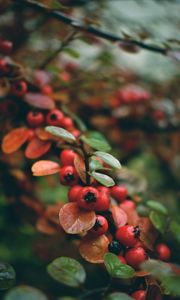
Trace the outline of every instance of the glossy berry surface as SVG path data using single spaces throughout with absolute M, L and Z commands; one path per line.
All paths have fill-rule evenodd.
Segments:
M 83 187 L 79 185 L 76 185 L 72 186 L 69 190 L 68 194 L 68 198 L 70 202 L 74 202 L 78 201 L 78 200 L 80 193 L 80 192 L 82 188 Z
M 65 117 L 62 119 L 61 126 L 66 129 L 67 129 L 72 127 L 73 125 L 73 120 L 69 117 Z
M 60 160 L 62 165 L 64 166 L 68 165 L 72 165 L 73 167 L 74 163 L 74 160 L 76 156 L 76 154 L 73 150 L 69 149 L 65 149 L 61 151 L 60 156 Z
M 121 263 L 126 264 L 127 264 L 127 263 L 124 257 L 120 255 L 118 257 Z
M 62 112 L 60 110 L 56 109 L 52 110 L 48 113 L 46 117 L 46 121 L 48 125 L 57 126 L 61 126 L 61 122 L 62 122 L 64 116 Z
M 113 240 L 109 243 L 108 248 L 109 252 L 111 252 L 117 255 L 122 251 L 122 247 L 119 241 L 115 240 Z
M 136 205 L 135 204 L 132 200 L 124 200 L 120 205 L 120 206 L 123 210 L 123 207 L 125 209 L 126 208 L 135 209 Z
M 133 267 L 133 268 L 138 269 L 141 263 L 145 261 L 147 259 L 147 255 L 145 251 L 142 247 L 136 247 L 138 248 L 133 248 L 127 251 L 125 255 L 125 258 L 128 264 Z
M 134 227 L 130 225 L 125 225 L 121 227 L 116 231 L 116 239 L 120 241 L 124 246 L 132 247 L 137 243 L 139 235 L 140 235 L 139 227 Z
M 128 194 L 127 188 L 125 186 L 121 186 L 115 185 L 117 186 L 113 186 L 111 189 L 111 194 L 113 198 L 119 202 L 121 202 L 126 199 L 126 198 Z
M 106 218 L 100 215 L 97 215 L 95 224 L 93 228 L 91 229 L 91 233 L 95 234 L 95 235 L 99 236 L 106 233 L 108 229 L 108 223 Z
M 139 290 L 135 291 L 135 292 L 131 294 L 131 297 L 135 299 L 136 300 L 145 300 L 146 296 L 146 291 L 144 290 Z
M 44 120 L 44 116 L 41 112 L 31 111 L 27 114 L 27 123 L 32 127 L 37 127 L 43 124 Z
M 170 259 L 171 253 L 171 252 L 168 246 L 162 243 L 161 243 L 157 245 L 156 248 L 156 252 L 157 254 L 159 259 L 164 261 L 168 261 Z
M 80 196 L 78 200 L 78 205 L 83 208 L 89 210 L 91 210 L 95 209 L 97 203 L 99 199 L 99 192 L 96 188 L 89 186 L 85 187 L 83 187 L 80 193 Z
M 13 83 L 11 91 L 13 95 L 21 97 L 21 96 L 25 95 L 25 94 L 27 91 L 27 83 L 24 81 L 23 80 Z
M 103 192 L 98 190 L 99 192 L 99 197 L 95 207 L 96 212 L 97 211 L 105 211 L 109 209 L 110 202 L 109 195 L 108 193 L 103 191 Z
M 74 185 L 78 183 L 78 179 L 79 179 L 78 175 L 74 167 L 72 166 L 65 166 L 61 168 L 59 173 L 60 181 L 63 185 Z

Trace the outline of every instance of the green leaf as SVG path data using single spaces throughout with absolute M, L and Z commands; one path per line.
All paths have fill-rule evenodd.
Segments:
M 23 286 L 19 286 L 11 290 L 5 295 L 4 300 L 48 300 L 48 299 L 44 293 L 43 293 L 39 290 L 35 288 L 30 286 L 25 286 L 25 285 Z
M 168 212 L 165 206 L 162 204 L 156 201 L 150 200 L 146 202 L 147 206 L 153 210 L 166 215 Z
M 65 48 L 64 51 L 65 52 L 71 56 L 72 58 L 76 58 L 76 59 L 80 57 L 80 55 L 75 49 L 71 48 Z
M 169 228 L 173 236 L 177 241 L 178 242 L 180 243 L 180 223 L 179 225 L 176 221 L 172 221 L 170 224 L 170 227 Z
M 57 0 L 53 0 L 51 4 L 51 9 L 55 9 L 53 10 L 57 9 L 61 9 L 66 7 L 64 6 Z
M 74 136 L 68 131 L 62 128 L 54 126 L 49 126 L 45 127 L 45 130 L 49 133 L 60 138 L 64 139 L 66 141 L 70 142 L 74 142 L 76 140 Z
M 133 268 L 128 265 L 121 263 L 117 256 L 116 255 L 111 253 L 106 253 L 104 257 L 104 262 L 107 270 L 110 275 L 114 278 L 121 278 L 126 279 L 131 278 L 134 276 L 134 272 L 135 272 Z
M 115 157 L 108 153 L 100 151 L 96 151 L 94 154 L 98 157 L 99 157 L 106 163 L 112 167 L 116 169 L 120 169 L 121 168 L 121 164 L 120 163 Z
M 115 183 L 113 179 L 107 175 L 93 171 L 94 172 L 90 173 L 90 175 L 103 185 L 107 187 L 110 187 L 115 185 Z
M 115 292 L 115 293 L 110 294 L 105 298 L 103 299 L 106 300 L 133 300 L 133 298 L 124 293 Z
M 166 228 L 166 217 L 163 215 L 154 211 L 152 211 L 150 212 L 150 216 L 149 216 L 151 221 L 157 230 L 158 230 L 162 233 L 164 233 Z
M 82 265 L 77 261 L 74 259 L 67 257 L 62 257 L 58 258 L 53 261 L 48 265 L 47 270 L 50 276 L 57 281 L 66 285 L 73 287 L 78 287 L 84 282 L 86 278 L 86 274 L 84 269 Z
M 167 277 L 162 280 L 162 284 L 166 291 L 167 293 L 167 291 L 171 294 L 176 296 L 180 296 L 180 276 L 169 276 L 171 277 Z
M 0 263 L 0 290 L 8 289 L 13 286 L 15 282 L 15 278 L 16 276 L 15 271 L 12 266 L 7 263 L 1 262 Z
M 102 170 L 104 168 L 102 164 L 97 160 L 95 156 L 92 156 L 90 160 L 89 166 L 91 171 L 100 170 Z
M 89 136 L 81 136 L 81 140 L 91 147 L 97 150 L 102 151 L 109 151 L 111 148 L 109 144 L 104 137 L 104 136 L 97 132 L 91 132 L 87 135 Z
M 152 275 L 157 279 L 160 280 L 169 276 L 172 276 L 173 274 L 172 268 L 166 263 L 161 261 L 152 259 L 149 259 L 147 260 L 141 264 L 142 271 L 143 270 L 148 272 Z

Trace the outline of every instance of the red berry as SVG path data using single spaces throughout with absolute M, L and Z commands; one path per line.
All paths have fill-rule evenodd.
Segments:
M 100 195 L 96 204 L 95 209 L 97 211 L 105 211 L 109 209 L 110 202 L 109 195 L 107 192 L 103 192 L 99 191 Z
M 107 193 L 109 196 L 110 192 L 110 189 L 104 186 L 97 186 L 98 191 L 101 193 Z
M 59 110 L 57 109 L 53 109 L 55 110 L 52 110 L 48 113 L 46 117 L 46 121 L 48 125 L 59 126 L 61 126 L 62 121 L 64 117 L 63 113 Z
M 74 167 L 72 166 L 65 166 L 61 168 L 59 174 L 60 178 L 60 182 L 64 185 L 74 185 L 78 183 L 78 179 L 79 179 L 78 175 Z
M 41 113 L 43 112 L 31 111 L 27 114 L 27 121 L 29 125 L 33 127 L 37 127 L 43 124 L 44 120 L 44 115 Z
M 50 94 L 53 92 L 52 89 L 52 87 L 51 86 L 47 84 L 48 85 L 44 85 L 41 90 L 43 94 L 49 95 Z
M 133 267 L 133 268 L 138 269 L 141 263 L 145 261 L 147 259 L 147 255 L 145 251 L 142 247 L 136 247 L 138 248 L 133 248 L 127 251 L 125 255 L 125 258 L 128 264 Z
M 82 188 L 83 187 L 79 185 L 76 185 L 72 186 L 69 190 L 68 194 L 68 198 L 70 202 L 75 202 L 77 201 L 80 194 L 80 192 Z
M 158 257 L 159 259 L 164 261 L 168 261 L 171 255 L 171 252 L 168 246 L 162 243 L 158 244 L 156 247 L 156 251 L 158 255 Z
M 136 300 L 145 300 L 146 296 L 146 291 L 144 290 L 139 290 L 135 291 L 135 292 L 131 294 L 132 298 L 134 298 Z
M 121 263 L 126 264 L 127 264 L 127 263 L 124 257 L 120 255 L 118 255 L 118 257 L 121 262 Z
M 3 74 L 4 75 L 8 73 L 8 66 L 6 61 L 2 58 L 0 60 L 0 74 Z
M 130 225 L 125 225 L 117 229 L 116 234 L 116 238 L 125 246 L 133 247 L 137 242 L 140 234 L 139 227 L 134 227 Z
M 111 188 L 111 192 L 113 199 L 114 197 L 117 201 L 121 202 L 126 199 L 126 198 L 128 194 L 127 188 L 124 186 L 116 186 L 118 185 L 114 186 Z
M 73 125 L 73 120 L 69 117 L 64 117 L 62 120 L 61 126 L 66 129 L 71 128 Z
M 76 154 L 73 150 L 69 149 L 64 149 L 66 150 L 62 150 L 60 155 L 60 159 L 63 166 L 69 165 L 73 166 L 74 164 L 74 160 L 76 156 Z
M 27 83 L 25 81 L 21 80 L 21 81 L 16 82 L 12 84 L 12 86 L 11 90 L 13 95 L 20 97 L 24 95 L 27 91 Z
M 123 201 L 120 205 L 119 204 L 120 208 L 124 209 L 127 208 L 135 209 L 135 207 L 136 207 L 134 202 L 131 200 L 127 200 Z
M 108 223 L 105 217 L 101 216 L 102 215 L 97 215 L 95 224 L 91 230 L 91 233 L 96 235 L 99 236 L 106 233 L 108 229 Z
M 80 193 L 78 201 L 79 206 L 85 209 L 90 210 L 96 209 L 95 208 L 99 198 L 99 192 L 96 188 L 89 186 L 85 187 L 83 187 Z
M 70 132 L 73 134 L 75 138 L 78 138 L 80 136 L 81 132 L 78 130 L 74 130 Z
M 13 45 L 12 42 L 11 42 L 7 40 L 0 40 L 0 52 L 4 54 L 10 54 L 12 50 Z

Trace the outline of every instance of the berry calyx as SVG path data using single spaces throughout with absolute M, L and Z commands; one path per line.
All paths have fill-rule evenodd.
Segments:
M 145 248 L 139 247 L 135 248 L 133 248 L 127 251 L 125 255 L 125 258 L 128 264 L 133 267 L 133 268 L 138 269 L 141 263 L 145 261 L 147 259 L 147 255 L 144 249 Z
M 61 168 L 59 173 L 60 181 L 63 185 L 74 185 L 78 183 L 78 179 L 79 179 L 78 175 L 74 167 L 72 166 L 65 166 Z
M 37 127 L 43 124 L 44 120 L 44 115 L 40 112 L 35 111 L 32 111 L 28 112 L 27 116 L 27 120 L 28 124 L 32 127 Z
M 140 231 L 138 226 L 134 227 L 130 225 L 125 225 L 121 227 L 116 231 L 116 236 L 117 240 L 121 242 L 124 246 L 133 247 L 137 242 L 140 235 Z
M 48 125 L 57 126 L 61 126 L 62 121 L 64 117 L 63 113 L 59 110 L 58 109 L 54 109 L 52 110 L 48 113 L 46 117 L 46 121 Z
M 78 201 L 78 205 L 83 208 L 89 210 L 91 210 L 95 209 L 97 203 L 99 198 L 99 192 L 96 188 L 89 186 L 85 186 L 87 187 L 83 187 L 80 193 L 80 195 Z
M 65 149 L 61 151 L 60 155 L 60 159 L 61 163 L 63 166 L 70 165 L 74 166 L 74 160 L 76 156 L 76 154 L 73 150 L 69 149 Z
M 119 241 L 115 240 L 113 240 L 109 243 L 108 248 L 109 252 L 111 252 L 117 255 L 122 251 L 122 247 Z
M 22 81 L 18 81 L 12 84 L 12 86 L 11 90 L 12 94 L 18 97 L 20 97 L 24 96 L 27 91 L 27 83 L 25 81 L 21 80 Z
M 168 261 L 171 255 L 171 252 L 168 246 L 162 243 L 161 243 L 157 245 L 156 248 L 156 252 L 158 256 L 159 259 L 164 261 Z
M 108 229 L 108 223 L 106 218 L 100 215 L 97 215 L 95 224 L 91 230 L 91 233 L 96 235 L 99 236 L 106 233 Z
M 83 187 L 79 185 L 76 185 L 72 186 L 69 190 L 68 194 L 68 198 L 70 202 L 75 202 L 77 201 L 80 194 L 80 192 L 82 188 Z
M 136 300 L 145 300 L 146 296 L 146 291 L 144 290 L 138 290 L 136 291 L 131 294 L 132 295 L 130 296 Z
M 128 192 L 126 187 L 125 186 L 121 186 L 115 185 L 117 186 L 113 186 L 111 189 L 111 194 L 113 198 L 119 202 L 121 202 L 126 199 L 127 195 L 128 197 Z

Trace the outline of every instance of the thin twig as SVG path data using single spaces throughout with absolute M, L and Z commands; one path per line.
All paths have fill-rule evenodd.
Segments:
M 84 147 L 84 145 L 82 141 L 81 142 L 81 149 L 83 153 L 85 166 L 86 178 L 86 185 L 90 185 L 90 179 L 89 170 L 90 172 L 89 167 L 89 157 Z
M 72 17 L 68 16 L 65 14 L 57 10 L 52 10 L 43 4 L 33 0 L 11 0 L 13 1 L 20 5 L 22 5 L 25 7 L 29 7 L 47 15 L 47 17 L 51 17 L 56 19 L 68 25 L 73 27 L 77 30 L 87 32 L 101 38 L 114 42 L 122 42 L 126 44 L 139 47 L 147 50 L 165 55 L 166 55 L 167 51 L 166 47 L 163 47 L 151 45 L 134 39 L 121 37 L 112 33 L 104 31 L 92 25 L 87 25 L 82 22 L 82 21 Z M 177 50 L 179 49 L 174 49 Z
M 75 37 L 76 31 L 74 30 L 70 32 L 61 43 L 60 47 L 47 57 L 43 63 L 39 66 L 39 69 L 45 69 L 48 64 L 53 60 L 54 60 L 57 55 L 70 43 L 71 40 L 72 42 L 74 35 Z

